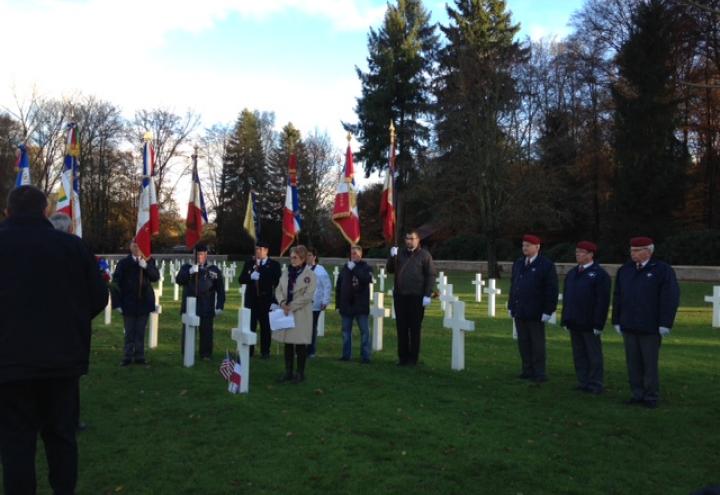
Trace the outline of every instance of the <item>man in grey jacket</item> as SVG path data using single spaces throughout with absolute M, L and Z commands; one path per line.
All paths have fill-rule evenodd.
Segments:
M 420 238 L 416 230 L 411 230 L 405 236 L 405 248 L 399 251 L 397 247 L 391 247 L 390 257 L 387 262 L 387 272 L 395 274 L 393 295 L 396 315 L 396 323 L 398 342 L 398 366 L 412 366 L 417 364 L 420 349 L 421 333 L 421 327 L 425 309 L 431 302 L 431 296 L 436 274 L 432 258 L 428 251 L 420 247 Z

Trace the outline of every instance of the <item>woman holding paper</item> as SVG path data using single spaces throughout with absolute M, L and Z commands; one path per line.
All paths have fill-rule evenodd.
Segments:
M 290 261 L 291 265 L 281 278 L 276 291 L 276 298 L 280 306 L 287 316 L 292 314 L 294 321 L 294 328 L 273 332 L 272 339 L 285 344 L 284 352 L 285 358 L 285 372 L 279 381 L 291 381 L 296 384 L 304 381 L 304 374 L 307 355 L 307 346 L 311 344 L 313 321 L 312 306 L 316 285 L 316 276 L 306 262 L 308 252 L 306 246 L 299 245 L 290 249 Z M 297 374 L 293 373 L 295 357 L 297 355 Z

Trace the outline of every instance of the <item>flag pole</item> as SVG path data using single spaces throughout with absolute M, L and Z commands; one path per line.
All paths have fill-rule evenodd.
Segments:
M 197 172 L 197 167 L 198 151 L 199 147 L 196 143 L 194 146 L 194 152 L 192 156 L 193 164 L 193 181 L 195 175 L 198 175 L 198 182 L 199 180 L 199 175 Z M 199 273 L 200 267 L 198 266 L 198 270 L 195 275 L 195 297 L 198 298 L 199 282 Z M 194 255 L 195 265 L 198 265 L 198 255 L 197 250 L 195 248 L 199 239 L 193 247 Z
M 390 165 L 388 171 L 391 175 L 392 190 L 393 198 L 392 198 L 395 221 L 395 228 L 393 234 L 393 245 L 397 245 L 397 234 L 399 227 L 398 217 L 397 213 L 398 209 L 398 193 L 395 181 L 395 177 L 396 161 L 395 152 L 396 130 L 393 122 L 391 118 L 389 127 L 390 137 Z

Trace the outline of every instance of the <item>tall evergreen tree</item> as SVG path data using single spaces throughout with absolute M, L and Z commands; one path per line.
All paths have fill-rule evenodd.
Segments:
M 426 151 L 430 136 L 429 115 L 431 111 L 431 97 L 430 86 L 433 56 L 438 44 L 435 26 L 430 23 L 430 13 L 424 8 L 421 0 L 397 0 L 395 4 L 388 6 L 382 25 L 378 30 L 371 29 L 368 38 L 368 72 L 355 68 L 362 85 L 362 95 L 357 101 L 356 111 L 359 121 L 354 124 L 344 124 L 345 129 L 353 133 L 362 144 L 355 159 L 363 161 L 366 175 L 387 168 L 389 141 L 389 125 L 392 120 L 397 130 L 397 156 L 398 180 L 396 186 L 400 192 L 408 182 L 413 171 Z M 402 223 L 402 212 L 398 212 L 399 228 Z
M 676 48 L 673 13 L 663 0 L 650 0 L 640 4 L 634 14 L 630 36 L 617 55 L 617 62 L 620 78 L 613 88 L 613 96 L 615 103 L 615 146 L 617 166 L 617 176 L 615 194 L 616 233 L 621 236 L 640 231 L 648 235 L 661 237 L 671 232 L 673 215 L 682 204 L 684 183 L 689 162 L 688 151 L 677 135 L 679 116 L 675 76 L 677 72 Z
M 513 24 L 505 0 L 454 0 L 454 7 L 447 6 L 449 25 L 440 28 L 447 37 L 447 43 L 439 52 L 439 65 L 436 83 L 438 144 L 441 155 L 438 160 L 438 183 L 457 199 L 446 209 L 447 217 L 462 217 L 467 226 L 478 228 L 487 238 L 490 273 L 495 276 L 496 262 L 496 241 L 501 234 L 503 209 L 508 202 L 509 192 L 510 166 L 516 151 L 505 127 L 512 112 L 519 102 L 513 71 L 527 60 L 527 50 L 514 40 L 520 25 Z M 461 208 L 467 215 L 457 215 Z

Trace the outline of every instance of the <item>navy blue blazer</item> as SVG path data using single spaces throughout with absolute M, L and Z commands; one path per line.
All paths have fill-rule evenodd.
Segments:
M 508 307 L 513 317 L 525 320 L 540 321 L 543 314 L 551 314 L 556 310 L 558 295 L 558 279 L 554 263 L 543 255 L 538 255 L 534 261 L 526 268 L 525 263 L 525 257 L 521 257 L 513 264 L 509 303 Z
M 674 270 L 667 263 L 651 258 L 641 270 L 637 270 L 635 263 L 629 261 L 619 269 L 616 278 L 614 291 L 612 323 L 620 326 L 623 332 L 646 334 L 653 334 L 658 332 L 659 327 L 672 328 L 679 304 L 680 291 Z
M 611 282 L 610 275 L 596 262 L 580 273 L 578 265 L 570 270 L 565 277 L 563 296 L 563 307 L 561 321 L 562 325 L 572 330 L 589 332 L 594 329 L 603 330 L 606 322 L 610 304 Z

